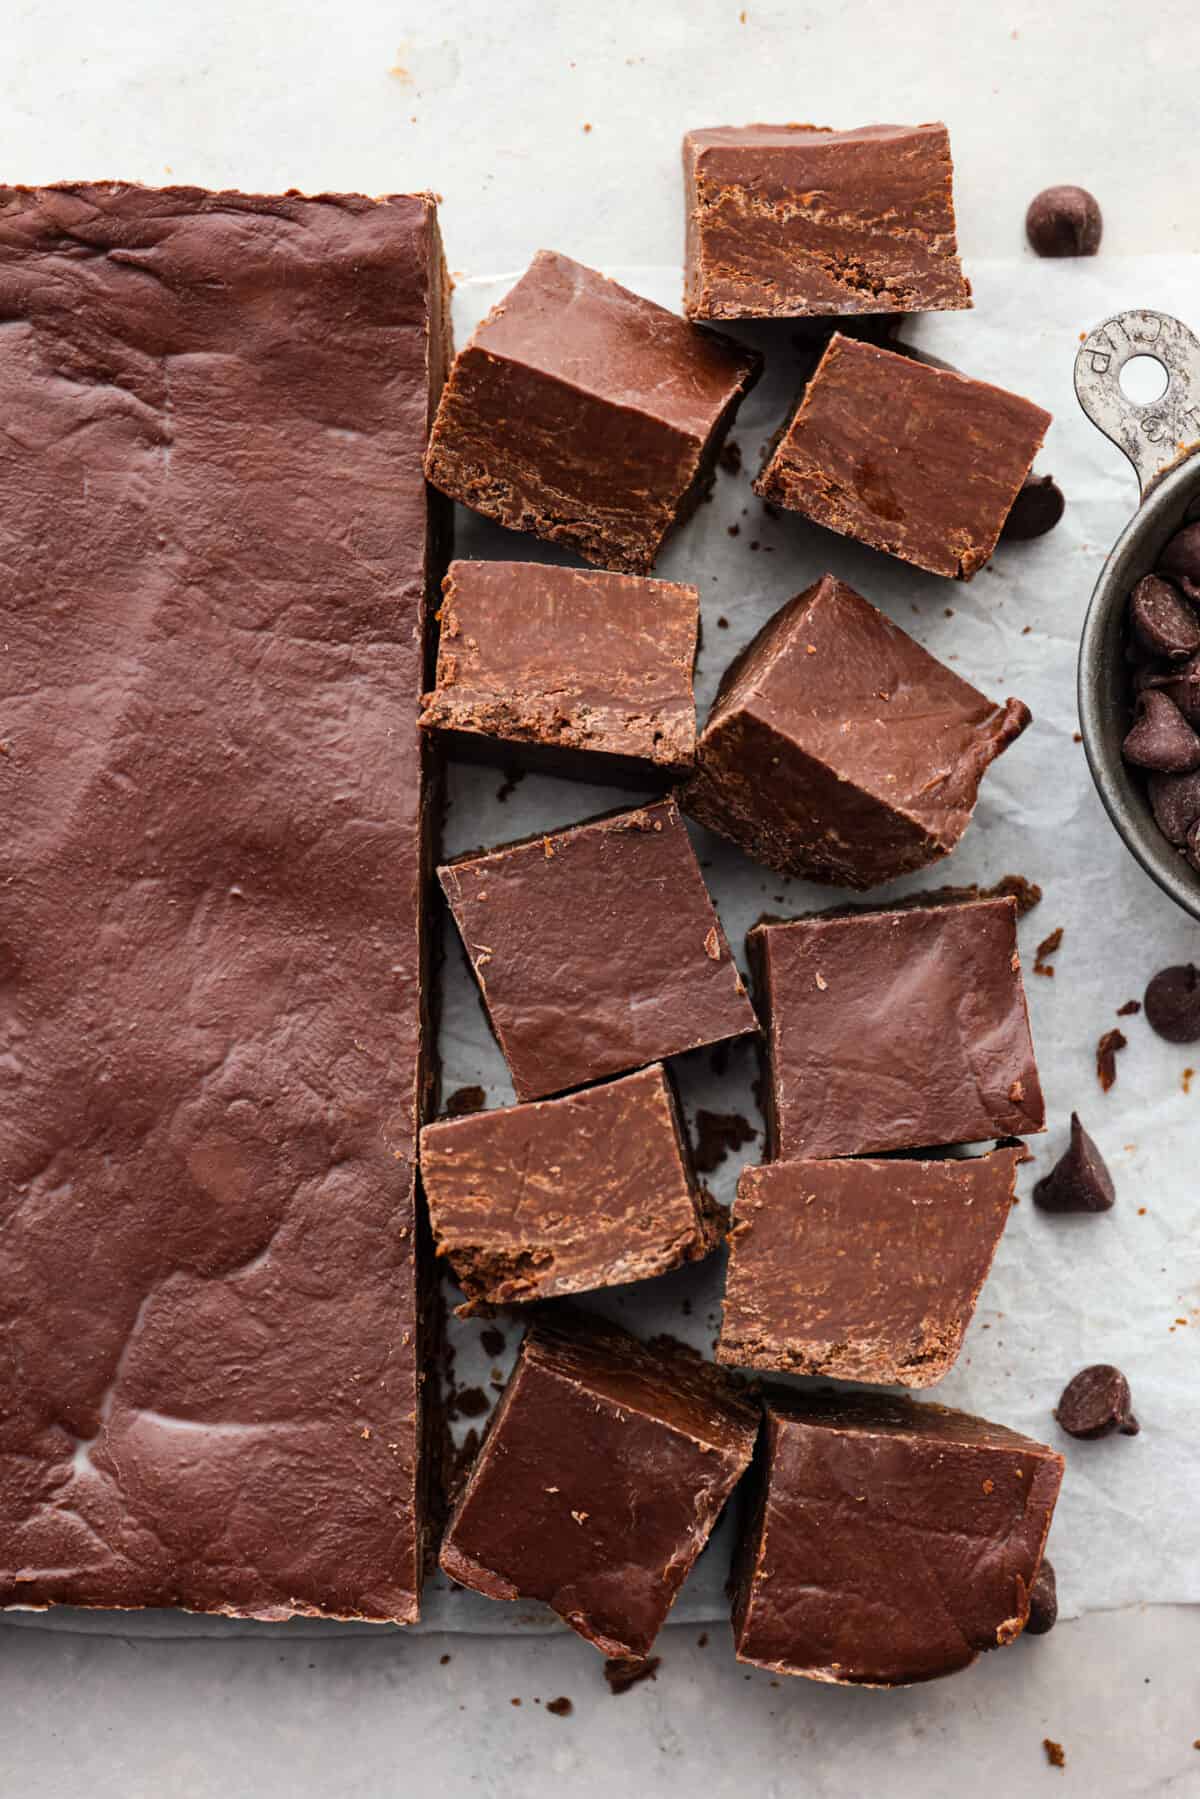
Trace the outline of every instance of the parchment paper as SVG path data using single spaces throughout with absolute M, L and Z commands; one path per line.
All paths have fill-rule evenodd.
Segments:
M 1200 1602 L 1200 1133 L 1200 1073 L 1189 1094 L 1186 1073 L 1200 1052 L 1159 1042 L 1141 1017 L 1114 1016 L 1160 966 L 1200 955 L 1200 931 L 1151 884 L 1116 838 L 1093 790 L 1076 732 L 1075 669 L 1078 630 L 1104 555 L 1137 502 L 1133 472 L 1078 411 L 1072 388 L 1073 355 L 1083 330 L 1128 305 L 1165 309 L 1200 327 L 1200 258 L 1041 264 L 1026 258 L 971 265 L 977 310 L 914 321 L 903 334 L 971 374 L 1022 391 L 1056 414 L 1038 469 L 1056 475 L 1069 501 L 1063 522 L 1042 541 L 1001 546 L 992 564 L 966 586 L 925 575 L 787 515 L 771 520 L 749 488 L 763 449 L 796 389 L 799 357 L 787 323 L 741 331 L 768 354 L 768 371 L 734 426 L 746 465 L 738 476 L 721 471 L 713 498 L 663 553 L 655 573 L 701 587 L 704 629 L 696 686 L 702 720 L 724 666 L 779 605 L 827 569 L 850 581 L 922 643 L 995 698 L 1015 694 L 1031 704 L 1035 724 L 987 775 L 975 819 L 957 853 L 931 871 L 874 892 L 872 901 L 943 882 L 967 883 L 1019 872 L 1042 885 L 1045 899 L 1021 924 L 1023 964 L 1050 1127 L 1040 1138 L 957 1368 L 925 1397 L 965 1407 L 1057 1446 L 1069 1463 L 1050 1544 L 1064 1616 L 1138 1602 Z M 446 854 L 563 826 L 629 800 L 629 794 L 528 775 L 500 801 L 500 773 L 459 766 L 450 770 Z M 720 1256 L 677 1274 L 587 1300 L 643 1333 L 669 1331 L 708 1350 L 717 1332 L 723 1269 Z M 490 1107 L 514 1101 L 453 927 L 447 925 L 441 1046 L 445 1089 L 482 1084 Z M 728 935 L 741 958 L 744 931 L 764 909 L 788 915 L 839 903 L 838 891 L 780 879 L 697 828 L 697 849 Z M 1034 1211 L 1028 1192 L 1063 1148 L 1072 1107 L 1098 1141 L 1117 1182 L 1117 1207 L 1102 1217 L 1051 1218 Z M 1051 1412 L 1069 1375 L 1090 1361 L 1114 1361 L 1129 1375 L 1140 1436 L 1077 1444 L 1058 1431 Z M 126 1634 L 331 1633 L 381 1628 L 308 1623 L 268 1626 L 158 1614 L 6 1614 L 11 1623 Z M 739 1045 L 719 1075 L 706 1051 L 674 1064 L 690 1118 L 699 1106 L 761 1122 L 751 1094 L 753 1052 Z M 537 1608 L 494 1604 L 433 1579 L 420 1628 L 497 1631 L 554 1627 Z M 671 1618 L 696 1622 L 722 1616 L 730 1529 L 726 1521 L 688 1580 Z M 451 1323 L 458 1387 L 490 1385 L 506 1373 L 521 1330 L 509 1315 L 496 1321 L 508 1344 L 497 1362 L 482 1352 L 479 1321 Z M 457 554 L 557 560 L 545 547 L 458 513 Z M 522 271 L 460 277 L 454 309 L 458 342 Z M 606 271 L 659 303 L 679 307 L 677 268 L 610 268 Z M 1094 1070 L 1097 1038 L 1118 1023 L 1129 1038 L 1112 1092 L 1102 1094 Z M 718 1199 L 730 1203 L 740 1167 L 761 1154 L 755 1141 L 706 1178 Z M 1064 932 L 1053 979 L 1033 975 L 1034 946 L 1059 925 Z

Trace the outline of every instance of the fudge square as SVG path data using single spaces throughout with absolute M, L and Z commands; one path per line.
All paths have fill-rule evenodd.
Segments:
M 464 1316 L 480 1304 L 497 1305 L 558 1296 L 652 1277 L 707 1254 L 719 1242 L 724 1214 L 698 1187 L 673 1085 L 662 1064 L 567 1096 L 438 1121 L 423 1128 L 420 1165 L 437 1252 L 447 1257 L 467 1297 Z
M 482 322 L 457 357 L 437 413 L 426 462 L 429 482 L 453 498 L 498 522 L 565 546 L 587 562 L 635 574 L 649 573 L 667 531 L 690 514 L 706 492 L 721 443 L 742 398 L 761 372 L 761 358 L 723 335 L 703 331 L 567 257 L 541 250 L 522 279 Z
M 739 1180 L 717 1361 L 740 1366 L 915 1388 L 931 1386 L 952 1368 L 1012 1207 L 1016 1170 L 1026 1153 L 1020 1144 L 968 1159 L 789 1161 L 744 1169 Z
M 670 798 L 630 811 L 607 814 L 572 827 L 458 859 L 438 872 L 520 1101 L 534 1099 L 590 1083 L 686 1050 L 754 1031 L 758 1024 L 707 891 L 678 806 Z
M 873 912 L 830 913 L 752 927 L 747 940 L 766 1032 L 768 1159 L 820 1159 L 973 1141 L 1044 1130 L 1044 1106 L 1032 1045 L 1017 946 L 1015 900 L 1003 898 Z
M 757 1486 L 733 1571 L 733 1623 L 738 1659 L 770 1669 L 833 1683 L 896 1686 L 938 1678 L 970 1665 L 980 1652 L 1014 1641 L 1024 1627 L 1065 1467 L 1061 1456 L 1034 1440 L 960 1411 L 884 1394 L 771 1395 L 754 1478 Z
M 936 574 L 968 580 L 987 562 L 1052 419 L 1037 405 L 993 385 L 839 333 L 834 336 L 754 486 L 760 497 Z
M 972 294 L 957 255 L 949 133 L 943 123 L 872 126 L 843 131 L 802 124 L 757 124 L 692 131 L 685 136 L 683 152 L 686 198 L 685 309 L 689 317 L 701 319 L 922 312 L 970 307 Z
M 699 594 L 693 586 L 613 573 L 518 562 L 455 561 L 444 578 L 435 690 L 425 696 L 420 725 L 440 731 L 451 750 L 599 782 L 618 780 L 666 784 L 694 762 L 696 731 L 692 678 L 698 639 Z
M 1030 723 L 1030 710 L 1018 699 L 995 704 L 941 663 L 852 589 L 828 574 L 777 612 L 727 670 L 698 746 L 696 773 L 679 797 L 685 811 L 757 860 L 782 873 L 863 890 L 934 862 L 953 850 L 969 823 L 984 771 Z
M 741 1397 L 726 1375 L 691 1351 L 663 1339 L 647 1345 L 600 1319 L 556 1308 L 555 1317 L 532 1326 L 443 1540 L 439 1564 L 450 1578 L 497 1600 L 542 1600 L 608 1657 L 644 1658 L 732 1491 L 751 1459 L 758 1427 L 758 1408 Z

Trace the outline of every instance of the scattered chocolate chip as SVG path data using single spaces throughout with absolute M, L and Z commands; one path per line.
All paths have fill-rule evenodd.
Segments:
M 1033 1201 L 1040 1209 L 1054 1213 L 1085 1212 L 1093 1213 L 1110 1210 L 1115 1201 L 1115 1191 L 1111 1175 L 1094 1141 L 1082 1126 L 1077 1114 L 1072 1112 L 1069 1146 L 1050 1172 L 1034 1185 Z
M 1049 960 L 1057 951 L 1062 943 L 1064 932 L 1062 927 L 1057 927 L 1039 943 L 1036 950 L 1033 971 L 1037 975 L 1053 977 L 1055 971 Z
M 696 1142 L 693 1158 L 696 1173 L 712 1173 L 728 1155 L 756 1138 L 758 1134 L 754 1127 L 740 1114 L 715 1113 L 701 1108 L 696 1113 Z
M 1165 967 L 1152 977 L 1145 991 L 1144 1003 L 1147 1022 L 1159 1036 L 1174 1044 L 1189 1044 L 1200 1040 L 1200 971 L 1191 963 Z
M 1116 1082 L 1116 1054 L 1127 1046 L 1127 1037 L 1118 1029 L 1114 1029 L 1102 1034 L 1097 1046 L 1096 1064 L 1098 1080 L 1104 1092 L 1108 1092 Z
M 1085 1368 L 1075 1375 L 1063 1391 L 1054 1415 L 1061 1428 L 1074 1438 L 1093 1440 L 1118 1432 L 1127 1435 L 1137 1435 L 1140 1428 L 1132 1413 L 1130 1388 L 1125 1376 L 1114 1365 L 1096 1364 Z
M 1150 688 L 1138 694 L 1134 723 L 1123 741 L 1122 753 L 1126 762 L 1163 774 L 1186 774 L 1200 767 L 1200 738 L 1189 724 L 1176 704 L 1163 690 Z
M 490 1357 L 495 1358 L 502 1354 L 506 1346 L 506 1340 L 502 1332 L 493 1326 L 488 1326 L 480 1331 L 480 1344 L 486 1354 Z
M 1137 1015 L 1142 1009 L 1142 1003 L 1135 999 L 1130 999 L 1116 1009 L 1116 1015 L 1120 1017 Z
M 1189 833 L 1200 816 L 1200 770 L 1185 774 L 1175 775 L 1151 773 L 1147 786 L 1152 809 L 1159 827 L 1171 842 L 1177 845 L 1185 845 Z
M 1044 1556 L 1030 1594 L 1030 1610 L 1025 1630 L 1027 1635 L 1038 1636 L 1048 1633 L 1056 1624 L 1058 1612 L 1055 1569 L 1049 1560 Z
M 1026 236 L 1036 255 L 1047 258 L 1062 258 L 1094 255 L 1099 247 L 1102 235 L 1102 215 L 1097 201 L 1089 191 L 1075 185 L 1055 185 L 1042 190 L 1030 203 L 1026 216 Z
M 1064 494 L 1050 475 L 1040 477 L 1029 476 L 1019 490 L 1001 531 L 1001 538 L 1007 541 L 1028 541 L 1048 533 L 1061 519 L 1065 506 Z
M 1051 1766 L 1060 1769 L 1065 1769 L 1065 1752 L 1061 1744 L 1047 1737 L 1043 1739 L 1043 1747 L 1048 1761 Z
M 647 1679 L 655 1679 L 657 1670 L 661 1664 L 661 1658 L 656 1656 L 647 1658 L 608 1658 L 605 1663 L 604 1673 L 612 1693 L 618 1696 L 627 1692 L 634 1686 Z
M 1176 582 L 1191 599 L 1200 599 L 1200 521 L 1186 526 L 1171 538 L 1159 557 L 1158 572 Z
M 573 1714 L 573 1703 L 567 1696 L 560 1696 L 552 1700 L 546 1702 L 545 1711 L 557 1717 L 567 1717 Z
M 446 1101 L 444 1110 L 446 1116 L 460 1116 L 477 1112 L 484 1108 L 486 1097 L 484 1089 L 479 1085 L 460 1087 L 450 1094 Z
M 1193 608 L 1172 583 L 1161 576 L 1151 574 L 1139 581 L 1130 596 L 1129 609 L 1130 624 L 1139 647 L 1149 655 L 1174 661 L 1185 660 L 1200 649 L 1200 619 Z
M 732 474 L 736 474 L 741 471 L 743 464 L 743 458 L 740 445 L 734 438 L 727 438 L 718 455 L 718 461 L 721 468 Z

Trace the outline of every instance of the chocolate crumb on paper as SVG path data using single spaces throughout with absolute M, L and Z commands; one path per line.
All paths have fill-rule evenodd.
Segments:
M 613 1696 L 621 1696 L 646 1679 L 655 1680 L 662 1657 L 654 1656 L 645 1659 L 629 1658 L 608 1658 L 605 1663 L 604 1673 Z
M 1038 975 L 1053 978 L 1056 972 L 1051 960 L 1059 949 L 1063 940 L 1064 930 L 1061 926 L 1051 931 L 1037 946 L 1033 968 L 1033 972 Z
M 454 1117 L 474 1113 L 483 1109 L 486 1101 L 485 1091 L 480 1085 L 461 1086 L 450 1094 L 445 1103 L 445 1116 Z
M 1043 1739 L 1043 1746 L 1049 1765 L 1060 1770 L 1065 1768 L 1065 1751 L 1061 1744 L 1047 1737 Z
M 567 1696 L 561 1696 L 546 1702 L 544 1710 L 556 1717 L 570 1717 L 573 1712 L 573 1702 Z
M 1127 1038 L 1118 1028 L 1103 1033 L 1097 1045 L 1096 1060 L 1097 1076 L 1102 1090 L 1107 1093 L 1115 1084 L 1117 1076 L 1116 1055 L 1127 1046 Z
M 745 1117 L 737 1113 L 717 1113 L 701 1108 L 696 1113 L 696 1142 L 692 1159 L 697 1173 L 711 1173 L 732 1153 L 756 1139 L 758 1132 Z
M 1135 999 L 1130 999 L 1116 1009 L 1117 1017 L 1133 1016 L 1139 1014 L 1143 1008 L 1141 1002 Z

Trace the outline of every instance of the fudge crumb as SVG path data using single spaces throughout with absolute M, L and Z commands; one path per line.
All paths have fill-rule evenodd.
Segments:
M 439 1659 L 439 1665 L 445 1666 L 452 1660 L 450 1653 L 443 1653 Z
M 729 629 L 729 620 L 723 615 L 718 617 L 717 622 L 718 628 L 725 629 Z
M 1082 734 L 1077 731 L 1072 734 L 1072 741 L 1077 744 L 1082 743 Z
M 1191 1083 L 1195 1073 L 1194 1068 L 1189 1066 L 1182 1071 L 1181 1080 L 1182 1091 L 1186 1094 L 1189 1094 L 1191 1089 Z
M 759 1132 L 739 1113 L 716 1113 L 700 1108 L 696 1114 L 696 1130 L 697 1138 L 693 1158 L 695 1170 L 703 1174 L 712 1172 L 733 1152 L 756 1138 Z
M 1054 1768 L 1065 1769 L 1065 1753 L 1062 1745 L 1047 1737 L 1043 1739 L 1043 1746 L 1048 1763 Z
M 1043 891 L 1040 885 L 1019 874 L 1007 874 L 989 886 L 974 884 L 959 886 L 945 885 L 918 896 L 922 903 L 950 903 L 960 900 L 991 899 L 1011 897 L 1015 901 L 1018 918 L 1024 917 L 1042 901 Z
M 582 126 L 582 130 L 585 134 L 591 132 L 593 128 L 591 122 L 584 122 Z
M 612 1658 L 606 1659 L 604 1673 L 613 1696 L 620 1696 L 645 1679 L 654 1680 L 662 1658 L 656 1656 L 643 1659 L 632 1657 Z
M 453 1402 L 457 1415 L 469 1418 L 483 1416 L 490 1408 L 490 1400 L 480 1387 L 470 1387 L 456 1391 Z
M 697 1640 L 697 1646 L 704 1649 L 708 1644 L 709 1640 L 709 1636 L 707 1632 L 702 1632 Z M 1195 1746 L 1200 1748 L 1200 1743 Z
M 569 1697 L 560 1696 L 552 1700 L 546 1702 L 545 1711 L 557 1717 L 570 1717 L 573 1712 L 573 1704 Z
M 1103 1092 L 1111 1090 L 1117 1078 L 1116 1055 L 1127 1046 L 1127 1038 L 1118 1028 L 1102 1034 L 1097 1045 L 1096 1060 L 1097 1076 Z
M 720 450 L 718 457 L 719 466 L 726 471 L 735 475 L 741 472 L 743 465 L 743 458 L 740 444 L 734 438 L 728 438 Z
M 1142 1009 L 1141 1002 L 1135 999 L 1130 999 L 1116 1009 L 1116 1015 L 1120 1017 L 1137 1015 Z
M 1050 959 L 1055 955 L 1061 945 L 1064 934 L 1063 927 L 1057 927 L 1044 938 L 1037 946 L 1033 970 L 1034 974 L 1054 978 L 1055 970 Z
M 480 1344 L 488 1356 L 494 1358 L 502 1354 L 506 1346 L 506 1340 L 502 1332 L 493 1326 L 489 1326 L 480 1331 Z
M 740 535 L 740 527 L 736 522 L 727 527 L 727 534 L 734 538 Z
M 514 1707 L 519 1707 L 522 1705 L 522 1701 L 520 1697 L 514 1697 L 510 1699 L 510 1704 Z
M 486 1097 L 484 1089 L 479 1085 L 462 1086 L 452 1092 L 446 1101 L 444 1110 L 445 1116 L 454 1117 L 476 1113 L 484 1108 Z

